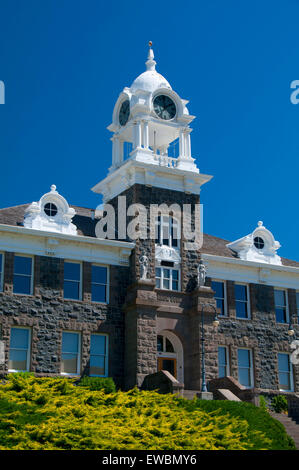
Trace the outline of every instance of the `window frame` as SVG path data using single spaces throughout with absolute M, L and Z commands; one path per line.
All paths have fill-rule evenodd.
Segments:
M 275 319 L 276 323 L 281 324 L 288 324 L 289 322 L 290 317 L 289 316 L 289 307 L 288 290 L 284 288 L 274 287 L 274 301 L 275 315 Z M 275 291 L 280 291 L 284 292 L 285 304 L 284 306 L 278 305 L 276 305 L 275 298 Z M 276 308 L 285 308 L 285 320 L 286 321 L 282 322 L 277 321 L 276 310 Z
M 225 280 L 217 279 L 212 279 L 211 282 L 214 283 L 212 282 L 222 283 L 223 285 L 223 291 L 224 299 L 223 297 L 224 312 L 222 315 L 221 313 L 217 316 L 222 317 L 227 317 L 228 315 L 227 295 L 227 285 Z M 216 299 L 216 303 L 217 303 L 217 299 L 222 300 L 222 299 L 218 297 L 217 298 L 215 294 L 214 298 Z M 213 290 L 213 287 L 212 288 Z
M 89 358 L 91 358 L 91 356 L 104 356 L 105 360 L 105 370 L 104 375 L 93 374 L 89 373 L 89 376 L 94 377 L 108 377 L 109 365 L 109 335 L 104 333 L 91 333 L 90 338 L 90 349 Z M 91 337 L 93 336 L 104 336 L 105 338 L 105 354 L 91 354 Z
M 160 265 L 155 267 L 155 274 L 156 288 L 161 289 L 166 291 L 179 292 L 180 292 L 181 288 L 181 271 L 178 267 L 174 267 L 162 266 Z M 171 284 L 171 288 L 167 288 L 163 287 L 163 283 L 164 279 L 170 280 L 169 281 L 170 286 Z M 163 274 L 165 269 L 170 270 L 170 277 L 168 278 L 164 278 L 164 274 Z M 173 281 L 179 282 L 178 283 L 178 288 L 177 290 L 173 289 L 172 290 Z M 172 273 L 174 271 L 178 272 L 178 279 L 173 279 Z M 158 269 L 162 270 L 161 271 L 161 277 L 160 277 L 156 275 L 156 270 Z M 157 284 L 157 279 L 161 280 L 160 281 L 160 285 L 158 287 Z
M 291 358 L 289 353 L 282 352 L 278 352 L 277 355 L 278 376 L 279 390 L 279 391 L 286 392 L 294 392 L 294 376 L 292 363 Z M 279 355 L 284 355 L 288 357 L 289 370 L 287 371 L 281 371 L 279 368 Z M 280 374 L 286 374 L 286 372 L 289 376 L 289 383 L 291 388 L 287 390 L 279 387 L 281 386 L 280 379 Z
M 66 330 L 62 330 L 61 337 L 61 355 L 60 374 L 64 376 L 75 376 L 80 375 L 81 371 L 81 353 L 82 341 L 81 336 L 82 336 L 80 331 Z M 63 354 L 73 354 L 75 353 L 64 352 L 63 349 L 63 334 L 66 333 L 77 334 L 79 339 L 78 338 L 78 343 L 77 364 L 77 368 L 75 373 L 72 373 L 62 372 Z
M 253 352 L 251 348 L 238 347 L 237 350 L 237 356 L 238 374 L 238 379 L 239 383 L 247 388 L 254 388 L 254 369 L 253 356 Z M 239 369 L 240 369 L 239 363 L 239 359 L 238 354 L 239 350 L 244 350 L 249 351 L 249 355 L 250 365 L 249 369 L 250 373 L 250 379 L 251 385 L 249 386 L 241 384 L 240 379 Z M 242 369 L 245 369 L 245 367 L 242 367 Z
M 225 377 L 230 375 L 230 366 L 229 351 L 228 347 L 223 345 L 219 345 L 218 348 L 218 378 L 220 378 Z M 219 356 L 219 349 L 222 348 L 223 348 L 225 352 L 225 357 L 226 363 L 225 365 L 221 364 L 220 365 Z M 222 376 L 220 376 L 219 371 L 220 367 L 225 367 L 226 371 L 226 375 Z
M 250 294 L 249 285 L 245 283 L 237 282 L 235 282 L 234 285 L 235 305 L 236 319 L 241 320 L 250 320 L 251 318 L 250 298 Z M 246 301 L 238 300 L 236 298 L 236 293 L 235 286 L 237 286 L 237 285 L 246 287 L 246 293 L 247 299 Z M 247 316 L 243 318 L 244 317 L 241 317 L 237 316 L 237 302 L 247 304 Z
M 109 265 L 107 265 L 99 263 L 91 263 L 91 269 L 90 286 L 91 302 L 94 303 L 102 304 L 106 305 L 109 304 L 110 298 L 110 269 Z M 92 280 L 92 268 L 93 266 L 97 266 L 101 267 L 106 268 L 107 272 L 107 284 L 103 284 L 94 282 Z M 105 285 L 106 287 L 106 301 L 92 300 L 92 285 L 94 284 L 101 285 Z
M 71 298 L 67 297 L 65 297 L 64 293 L 65 289 L 64 288 L 64 284 L 63 285 L 63 299 L 69 301 L 82 301 L 83 297 L 83 281 L 82 283 L 83 277 L 83 269 L 82 262 L 74 260 L 64 259 L 64 266 L 66 262 L 67 263 L 72 264 L 77 264 L 80 266 L 80 270 L 79 289 L 79 295 L 78 299 Z M 63 283 L 66 281 L 75 282 L 79 282 L 71 279 L 65 279 L 65 273 L 63 273 Z
M 10 356 L 10 352 L 12 349 L 14 350 L 18 350 L 27 351 L 26 364 L 26 370 L 8 369 L 8 372 L 12 373 L 21 372 L 28 372 L 30 371 L 31 357 L 31 335 L 32 337 L 31 329 L 30 327 L 22 326 L 14 326 L 14 325 L 10 327 L 10 337 L 9 342 L 10 340 L 9 348 L 8 363 L 9 365 Z M 19 329 L 26 330 L 29 332 L 28 339 L 28 347 L 27 349 L 17 348 L 11 348 L 11 343 L 12 329 Z
M 16 295 L 33 295 L 34 285 L 34 256 L 32 255 L 15 253 L 14 255 L 13 266 L 13 294 Z M 30 283 L 30 292 L 28 293 L 22 293 L 14 292 L 14 279 L 15 275 L 29 277 L 28 275 L 15 273 L 15 267 L 14 265 L 16 256 L 17 257 L 26 258 L 30 258 L 32 262 L 31 263 Z

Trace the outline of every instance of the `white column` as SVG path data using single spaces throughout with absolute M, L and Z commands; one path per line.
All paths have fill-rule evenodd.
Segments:
M 186 156 L 187 158 L 191 158 L 191 138 L 190 133 L 186 133 Z
M 141 124 L 140 122 L 136 122 L 135 124 L 134 122 L 134 148 L 140 148 L 141 146 Z
M 124 157 L 124 141 L 122 139 L 118 139 L 119 144 L 118 147 L 118 166 L 119 166 L 123 163 Z
M 118 166 L 119 154 L 119 139 L 118 137 L 114 135 L 111 140 L 112 140 L 112 167 L 115 168 Z
M 149 126 L 148 121 L 143 121 L 143 147 L 146 149 L 148 149 L 149 145 Z
M 185 134 L 183 130 L 181 128 L 180 132 L 179 141 L 179 157 L 184 158 L 185 156 Z

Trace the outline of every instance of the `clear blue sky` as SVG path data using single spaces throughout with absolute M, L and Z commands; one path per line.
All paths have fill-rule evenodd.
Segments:
M 70 204 L 95 208 L 100 201 L 89 189 L 105 176 L 111 163 L 111 136 L 106 127 L 110 124 L 114 103 L 124 86 L 130 86 L 135 77 L 144 71 L 148 41 L 152 39 L 158 71 L 163 74 L 182 98 L 189 99 L 189 111 L 198 117 L 193 123 L 192 150 L 202 173 L 215 175 L 212 181 L 204 186 L 201 194 L 204 207 L 204 232 L 232 241 L 251 232 L 261 219 L 281 244 L 280 255 L 299 261 L 298 230 L 299 108 L 290 102 L 290 82 L 299 78 L 299 0 L 226 0 L 161 1 L 41 0 L 0 0 L 0 79 L 6 84 L 6 105 L 0 105 L 1 208 L 38 200 L 54 183 Z

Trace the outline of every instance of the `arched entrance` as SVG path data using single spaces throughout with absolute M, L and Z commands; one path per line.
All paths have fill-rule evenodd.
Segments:
M 172 332 L 167 330 L 163 330 L 158 334 L 157 339 L 157 370 L 166 370 L 172 374 L 180 383 L 184 383 L 183 356 L 183 349 L 182 344 L 177 335 Z

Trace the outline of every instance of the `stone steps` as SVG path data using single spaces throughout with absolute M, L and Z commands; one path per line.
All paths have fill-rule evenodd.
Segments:
M 277 420 L 284 426 L 287 433 L 294 441 L 297 450 L 299 450 L 299 426 L 296 422 L 292 420 L 292 418 L 284 414 L 280 413 L 270 412 L 270 414 L 273 418 Z
M 198 390 L 183 390 L 183 398 L 192 400 L 195 396 L 196 398 L 198 393 L 199 395 L 200 391 Z

